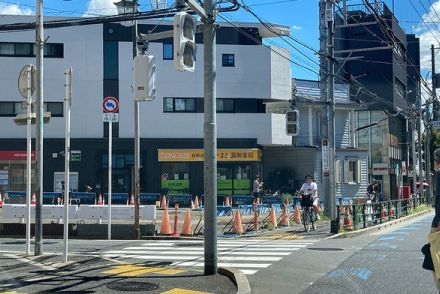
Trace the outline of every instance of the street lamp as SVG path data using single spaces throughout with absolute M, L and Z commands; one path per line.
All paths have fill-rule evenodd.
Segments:
M 139 101 L 136 101 L 133 96 L 134 106 L 134 173 L 134 190 L 135 212 L 135 230 L 136 238 L 140 240 L 139 206 L 140 182 L 140 142 L 139 119 Z M 134 15 L 138 10 L 138 4 L 137 0 L 121 0 L 118 2 L 114 2 L 120 15 L 128 14 Z M 126 26 L 133 26 L 132 32 L 133 52 L 133 58 L 138 55 L 137 44 L 137 21 L 135 20 L 129 21 L 121 22 L 121 25 Z

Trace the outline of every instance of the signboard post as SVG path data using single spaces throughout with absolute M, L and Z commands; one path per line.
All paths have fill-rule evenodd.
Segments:
M 119 101 L 114 97 L 106 97 L 103 101 L 103 121 L 108 123 L 108 136 L 109 140 L 108 147 L 108 240 L 111 240 L 111 221 L 112 217 L 111 212 L 111 206 L 112 184 L 112 122 L 119 122 Z
M 323 177 L 329 177 L 330 172 L 329 165 L 329 150 L 328 141 L 327 139 L 323 139 L 322 142 L 322 167 Z

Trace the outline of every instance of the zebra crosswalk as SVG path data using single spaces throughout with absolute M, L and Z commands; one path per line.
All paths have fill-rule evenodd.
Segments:
M 319 241 L 320 240 L 314 239 L 277 240 L 253 239 L 219 239 L 217 244 L 218 250 L 218 267 L 229 267 L 239 270 L 248 275 L 252 275 L 260 270 L 268 267 L 296 251 L 307 247 Z M 139 244 L 138 246 L 133 246 L 106 251 L 101 254 L 103 257 L 122 261 L 133 260 L 151 263 L 160 263 L 172 267 L 198 269 L 202 269 L 204 265 L 204 246 L 203 241 L 197 240 L 154 240 Z

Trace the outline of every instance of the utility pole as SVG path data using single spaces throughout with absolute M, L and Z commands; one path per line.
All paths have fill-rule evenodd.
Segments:
M 42 241 L 43 232 L 42 215 L 43 189 L 43 121 L 44 117 L 43 76 L 43 58 L 44 52 L 43 33 L 43 0 L 36 0 L 36 200 L 35 223 L 35 255 L 38 256 L 43 254 Z
M 69 221 L 70 183 L 70 162 L 71 150 L 70 146 L 71 128 L 71 113 L 72 91 L 72 69 L 70 66 L 65 72 L 66 77 L 65 84 L 65 113 L 66 117 L 65 134 L 65 170 L 64 177 L 65 181 L 64 200 L 64 242 L 63 259 L 64 263 L 68 263 L 68 240 L 69 236 L 68 231 L 69 225 Z
M 427 196 L 423 195 L 423 191 L 424 187 L 423 184 L 425 180 L 423 176 L 423 170 L 422 149 L 422 143 L 421 128 L 423 116 L 422 118 L 421 98 L 420 87 L 420 81 L 418 84 L 416 95 L 417 121 L 418 143 L 417 147 L 419 162 L 419 181 L 420 183 L 418 192 L 421 197 L 424 196 L 426 201 L 429 203 L 429 200 Z
M 426 177 L 428 185 L 427 189 L 428 195 L 428 203 L 431 203 L 432 198 L 433 194 L 432 195 L 431 166 L 430 150 L 431 138 L 431 117 L 429 109 L 429 105 L 427 103 L 426 110 L 426 134 L 425 149 Z M 438 119 L 437 115 L 436 88 L 437 86 L 435 66 L 435 50 L 434 45 L 431 45 L 431 49 L 432 83 L 432 92 L 433 114 L 434 120 Z
M 416 193 L 417 170 L 416 157 L 416 142 L 415 144 L 416 135 L 415 137 L 416 131 L 416 124 L 415 113 L 415 109 L 411 109 L 411 114 L 410 112 L 411 120 L 411 139 L 412 159 L 412 168 L 413 176 L 412 189 L 415 196 Z M 419 176 L 420 180 L 419 181 L 420 183 L 422 178 L 420 174 Z M 421 157 L 419 160 L 421 161 Z
M 217 207 L 217 150 L 216 115 L 216 52 L 215 43 L 216 45 L 215 17 L 214 13 L 216 0 L 205 0 L 203 7 L 207 17 L 203 19 L 204 27 L 203 33 L 204 45 L 204 152 L 205 156 L 204 163 L 204 184 L 205 206 L 204 226 L 205 242 L 204 258 L 205 262 L 204 267 L 204 271 L 205 275 L 215 275 L 217 271 L 217 217 L 216 213 Z
M 134 130 L 135 134 L 134 145 L 134 190 L 135 212 L 134 210 L 135 218 L 135 231 L 136 239 L 140 241 L 140 215 L 139 208 L 140 200 L 139 202 L 140 192 L 140 144 L 139 109 L 139 101 L 133 98 L 134 104 Z M 132 30 L 133 52 L 133 58 L 138 55 L 137 44 L 138 29 L 137 24 L 137 20 L 134 20 L 134 24 Z M 135 11 L 137 11 L 137 1 L 135 1 Z
M 321 124 L 323 165 L 322 178 L 326 200 L 326 209 L 329 213 L 331 220 L 331 232 L 336 233 L 338 229 L 337 223 L 336 208 L 335 181 L 334 163 L 335 159 L 335 131 L 334 127 L 335 123 L 334 88 L 334 19 L 333 2 L 330 0 L 320 0 L 319 6 L 320 16 L 320 79 L 321 81 L 320 88 L 322 107 L 322 117 Z

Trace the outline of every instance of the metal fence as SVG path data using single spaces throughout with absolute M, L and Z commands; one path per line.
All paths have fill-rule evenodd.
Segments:
M 381 224 L 385 222 L 397 219 L 403 216 L 407 216 L 420 205 L 425 203 L 425 197 L 415 197 L 413 198 L 401 199 L 370 203 L 337 205 L 337 218 L 339 225 L 339 232 L 344 231 L 350 231 L 373 226 Z

